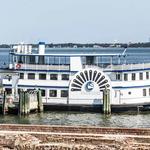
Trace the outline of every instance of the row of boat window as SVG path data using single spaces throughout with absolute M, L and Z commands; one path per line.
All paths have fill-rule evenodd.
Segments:
M 150 97 L 150 88 L 148 89 L 143 89 L 143 95 L 144 97 L 149 95 Z M 131 92 L 128 92 L 129 95 L 131 95 Z M 147 90 L 148 90 L 148 91 L 147 92 Z
M 49 90 L 49 97 L 58 97 L 58 93 L 57 90 Z M 68 97 L 68 90 L 61 90 L 60 93 L 60 97 Z M 42 89 L 41 92 L 41 96 L 44 97 L 46 96 L 46 90 Z
M 47 74 L 45 73 L 39 73 L 39 80 L 46 80 L 47 78 Z M 58 80 L 58 74 L 50 74 L 50 75 L 49 79 L 52 80 Z M 35 73 L 28 73 L 27 75 L 27 79 L 31 79 L 34 80 L 35 78 Z M 61 80 L 69 80 L 69 74 L 61 74 Z M 24 79 L 24 73 L 20 73 L 20 79 Z
M 66 57 L 65 55 L 65 57 L 61 56 L 62 57 L 52 56 L 15 56 L 13 61 L 17 63 L 30 64 L 40 64 L 55 65 L 60 65 L 58 64 L 69 65 L 70 63 L 70 57 Z
M 123 80 L 125 81 L 129 81 L 129 75 L 131 75 L 131 80 L 134 80 L 132 81 L 139 79 L 139 80 L 143 80 L 144 79 L 144 75 L 145 75 L 145 79 L 148 79 L 146 80 L 150 79 L 150 77 L 149 72 L 144 73 L 142 72 L 138 73 L 130 73 L 132 74 L 124 73 L 123 76 Z M 118 73 L 116 75 L 116 80 L 122 80 L 122 74 Z M 138 75 L 139 78 L 137 78 Z
M 49 90 L 49 95 L 48 93 L 49 97 L 58 97 L 58 90 Z M 60 93 L 60 97 L 65 97 L 63 98 L 68 97 L 68 90 L 61 90 Z M 45 89 L 41 89 L 41 95 L 42 97 L 46 97 L 46 90 Z M 12 94 L 12 89 L 10 88 L 6 88 L 5 90 L 7 94 Z M 18 88 L 18 90 L 19 90 L 19 89 Z M 47 92 L 48 92 L 48 91 L 47 90 Z

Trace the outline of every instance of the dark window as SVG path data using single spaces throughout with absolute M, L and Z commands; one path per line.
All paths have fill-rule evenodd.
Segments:
M 69 80 L 69 74 L 62 74 L 62 80 Z
M 45 90 L 43 88 L 41 91 L 41 96 L 44 97 L 45 97 L 46 93 L 45 95 Z
M 150 95 L 150 87 L 149 89 L 149 97 Z
M 121 80 L 121 75 L 120 74 L 116 74 L 116 80 Z
M 49 96 L 52 97 L 57 97 L 57 90 L 49 90 Z
M 46 80 L 46 74 L 39 74 L 39 79 L 42 80 Z
M 28 73 L 28 79 L 35 79 L 35 74 L 33 73 Z
M 143 80 L 143 73 L 139 73 L 139 79 L 142 80 Z
M 12 94 L 12 89 L 10 88 L 6 88 L 5 90 L 8 95 L 11 94 Z
M 35 64 L 35 56 L 29 56 L 29 64 Z
M 134 73 L 132 73 L 132 80 L 136 80 L 136 74 Z
M 61 97 L 68 97 L 68 90 L 61 90 Z
M 58 78 L 58 74 L 50 74 L 50 80 L 57 80 Z
M 143 89 L 143 96 L 146 96 L 146 89 Z
M 20 79 L 24 79 L 24 73 L 20 73 Z
M 149 72 L 146 72 L 146 79 L 149 79 Z
M 128 81 L 128 74 L 125 73 L 124 76 L 124 81 Z

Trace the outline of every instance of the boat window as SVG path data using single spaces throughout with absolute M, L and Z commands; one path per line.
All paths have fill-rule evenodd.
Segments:
M 150 87 L 149 89 L 149 97 L 150 95 Z
M 24 63 L 25 61 L 25 56 L 18 56 L 18 63 Z
M 149 79 L 149 72 L 146 72 L 146 79 Z
M 45 60 L 44 56 L 39 56 L 38 59 L 38 63 L 42 65 L 45 64 Z
M 142 80 L 143 80 L 143 73 L 139 73 L 139 79 Z
M 68 90 L 61 90 L 61 97 L 68 97 Z
M 69 80 L 69 74 L 62 74 L 62 80 Z
M 5 90 L 8 95 L 11 94 L 12 94 L 12 89 L 10 88 L 6 88 Z
M 121 74 L 117 73 L 116 76 L 116 80 L 121 80 Z
M 46 74 L 39 74 L 39 80 L 46 80 Z
M 126 72 L 124 75 L 124 81 L 128 81 L 128 74 Z
M 49 96 L 52 97 L 57 97 L 57 90 L 49 90 Z
M 50 74 L 50 80 L 57 80 L 58 78 L 58 74 Z
M 143 89 L 143 96 L 146 96 L 146 89 Z
M 50 56 L 49 59 L 47 57 L 48 64 L 53 65 L 69 65 L 70 63 L 70 57 L 62 57 L 64 56 L 60 57 L 55 57 L 57 56 L 53 57 L 55 56 Z
M 20 73 L 20 79 L 24 79 L 24 73 Z
M 41 89 L 41 96 L 44 97 L 45 97 L 46 93 L 44 89 Z
M 28 73 L 28 79 L 35 79 L 35 74 L 33 73 Z
M 134 73 L 132 73 L 132 80 L 136 80 L 136 74 Z

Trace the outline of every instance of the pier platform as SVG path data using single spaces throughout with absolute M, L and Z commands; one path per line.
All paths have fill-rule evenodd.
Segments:
M 28 149 L 28 150 L 32 149 L 39 150 L 43 149 L 64 150 L 105 150 L 132 149 L 150 149 L 150 129 L 140 129 L 134 128 L 130 129 L 126 128 L 103 128 L 99 127 L 77 126 L 58 126 L 36 125 L 19 125 L 1 124 L 0 127 L 0 149 Z

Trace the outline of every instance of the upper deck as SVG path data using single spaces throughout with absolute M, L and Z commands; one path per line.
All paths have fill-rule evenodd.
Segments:
M 48 70 L 52 69 L 53 70 L 70 70 L 70 65 L 81 65 L 80 69 L 81 68 L 85 68 L 87 66 L 95 66 L 99 67 L 104 70 L 109 71 L 133 70 L 142 69 L 146 69 L 150 68 L 150 48 L 126 48 L 128 49 L 120 48 L 46 48 L 42 45 L 44 47 L 34 48 L 29 47 L 31 46 L 26 47 L 22 47 L 18 48 L 1 50 L 2 55 L 1 64 L 1 68 L 8 68 L 9 64 L 21 64 L 21 68 L 19 69 L 25 69 Z M 10 51 L 10 57 L 8 56 L 6 60 L 3 56 L 4 52 L 6 56 L 6 52 Z M 9 53 L 7 53 L 7 55 L 9 55 Z M 14 69 L 16 69 L 15 66 Z

